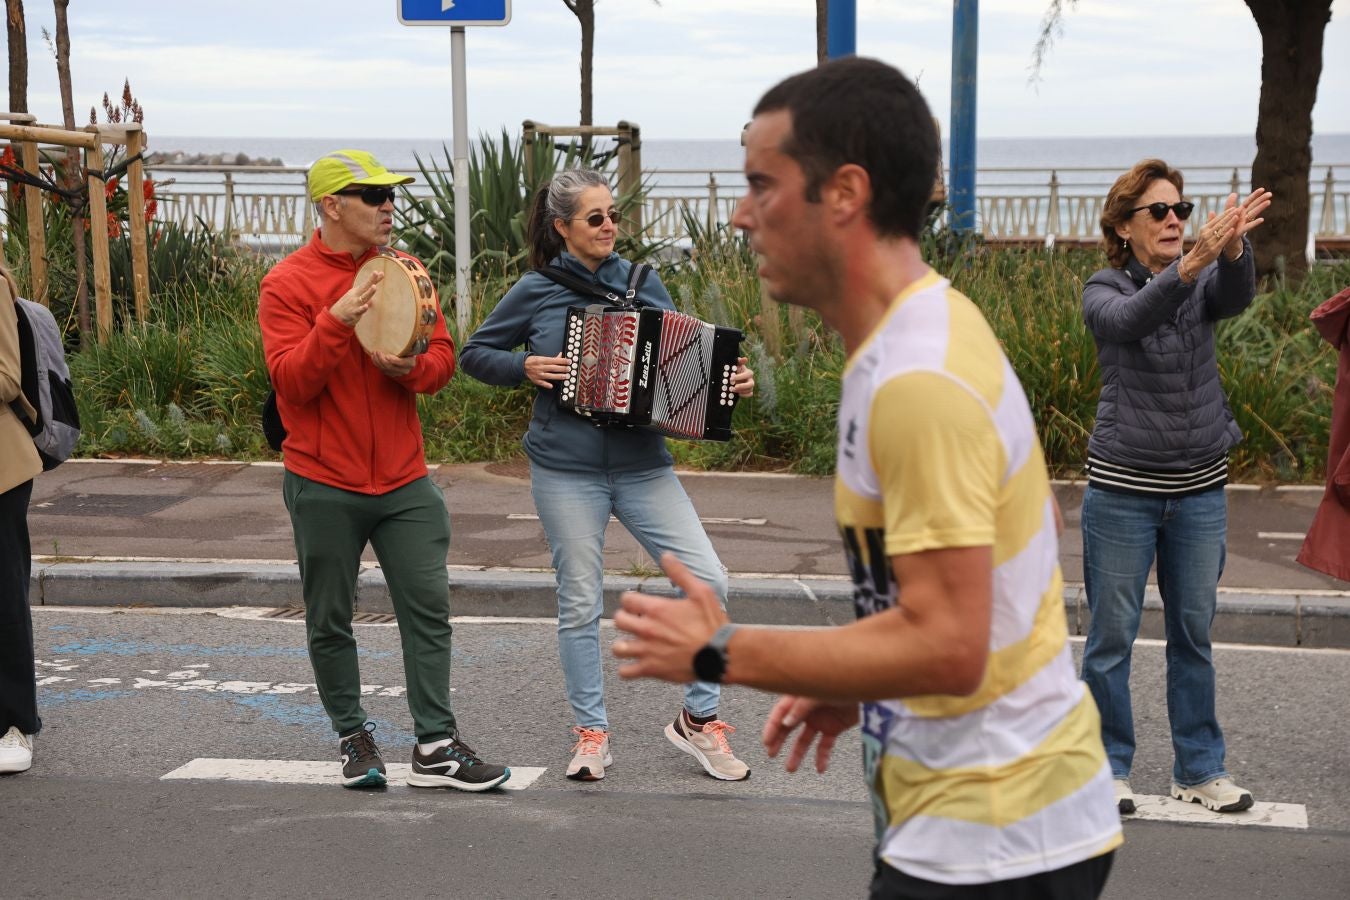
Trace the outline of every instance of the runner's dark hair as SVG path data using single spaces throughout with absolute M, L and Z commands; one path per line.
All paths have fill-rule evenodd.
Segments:
M 807 180 L 806 200 L 818 203 L 822 185 L 842 166 L 854 163 L 867 171 L 873 193 L 868 215 L 880 236 L 918 238 L 925 221 L 940 156 L 940 141 L 929 107 L 913 82 L 894 67 L 873 59 L 848 56 L 791 76 L 768 91 L 753 110 L 756 116 L 785 109 L 791 114 L 792 130 L 780 149 L 802 167 Z

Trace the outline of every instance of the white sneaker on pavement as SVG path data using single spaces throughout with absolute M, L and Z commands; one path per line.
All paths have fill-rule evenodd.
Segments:
M 1197 802 L 1211 810 L 1221 812 L 1234 812 L 1250 809 L 1255 801 L 1251 792 L 1239 787 L 1226 775 L 1205 783 L 1189 787 L 1184 787 L 1174 783 L 1171 787 L 1171 794 L 1173 798 L 1187 802 Z
M 613 760 L 609 747 L 609 733 L 604 730 L 574 726 L 572 730 L 579 738 L 573 748 L 574 755 L 566 771 L 566 777 L 573 780 L 596 781 L 604 778 L 606 767 L 613 765 Z
M 1123 815 L 1133 814 L 1136 810 L 1136 801 L 1128 780 L 1121 778 L 1115 778 L 1113 782 L 1114 794 L 1119 813 Z
M 696 758 L 708 774 L 720 780 L 736 781 L 749 778 L 750 768 L 735 756 L 730 747 L 726 736 L 734 732 L 734 727 L 719 719 L 715 719 L 703 725 L 699 731 L 691 728 L 683 710 L 673 722 L 665 727 L 665 734 L 676 747 Z
M 17 727 L 10 727 L 0 739 L 0 773 L 18 773 L 27 771 L 32 765 L 33 736 L 22 733 Z

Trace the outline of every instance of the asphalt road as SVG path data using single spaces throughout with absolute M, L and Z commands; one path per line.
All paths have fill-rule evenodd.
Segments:
M 464 735 L 485 757 L 514 766 L 525 789 L 473 795 L 395 787 L 371 793 L 324 785 L 162 779 L 164 775 L 202 758 L 327 762 L 337 771 L 335 742 L 314 692 L 299 622 L 250 619 L 262 610 L 35 609 L 34 614 L 44 728 L 32 772 L 0 779 L 0 807 L 9 822 L 0 863 L 0 897 L 15 898 L 370 896 L 634 898 L 676 896 L 831 898 L 865 896 L 872 837 L 854 737 L 842 741 L 830 772 L 788 775 L 757 746 L 756 736 L 771 699 L 733 686 L 724 695 L 722 716 L 741 728 L 732 741 L 754 772 L 746 783 L 716 783 L 667 743 L 660 730 L 680 706 L 678 687 L 619 681 L 610 662 L 608 692 L 616 762 L 603 782 L 583 786 L 563 778 L 570 738 L 550 620 L 458 622 L 455 630 L 454 703 Z M 1343 756 L 1350 743 L 1350 651 L 1220 646 L 1220 711 L 1234 774 L 1262 800 L 1304 807 L 1308 828 L 1131 821 L 1105 897 L 1135 900 L 1213 895 L 1237 898 L 1340 898 L 1350 897 L 1350 775 Z M 358 626 L 367 705 L 388 762 L 405 761 L 413 740 L 404 701 L 396 627 Z M 1170 764 L 1159 645 L 1146 641 L 1137 646 L 1134 687 L 1140 746 L 1132 783 L 1144 795 L 1166 792 Z

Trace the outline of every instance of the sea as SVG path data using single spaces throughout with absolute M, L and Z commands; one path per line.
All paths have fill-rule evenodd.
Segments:
M 1107 183 L 1142 158 L 1157 157 L 1182 170 L 1201 168 L 1249 170 L 1256 151 L 1253 135 L 1188 136 L 1127 136 L 1111 137 L 1008 137 L 979 139 L 975 158 L 980 172 L 997 175 L 999 169 L 1094 170 L 1103 173 Z M 416 170 L 419 162 L 444 168 L 452 149 L 451 139 L 414 138 L 402 139 L 350 137 L 314 138 L 187 137 L 151 135 L 148 150 L 167 153 L 244 155 L 252 159 L 279 159 L 283 165 L 304 167 L 334 148 L 355 147 L 369 150 L 388 168 Z M 742 148 L 737 140 L 657 139 L 644 137 L 641 148 L 643 171 L 656 173 L 738 171 L 742 163 Z M 1313 172 L 1324 165 L 1350 169 L 1350 134 L 1315 134 L 1312 141 Z

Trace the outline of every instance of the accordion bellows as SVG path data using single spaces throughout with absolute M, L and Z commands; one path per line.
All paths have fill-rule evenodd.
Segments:
M 716 326 L 679 312 L 642 307 L 593 305 L 568 308 L 564 352 L 572 361 L 568 376 L 559 386 L 559 404 L 602 425 L 625 425 L 651 428 L 671 437 L 725 441 L 731 438 L 731 418 L 737 398 L 731 391 L 731 378 L 737 365 L 743 333 L 737 329 Z

